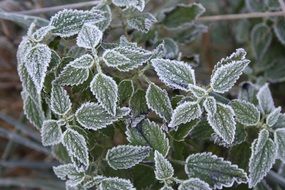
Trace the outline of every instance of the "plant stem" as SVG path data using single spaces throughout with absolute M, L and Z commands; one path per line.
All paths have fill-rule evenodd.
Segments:
M 77 3 L 61 5 L 57 6 L 41 8 L 29 10 L 14 12 L 11 13 L 25 14 L 30 15 L 35 15 L 37 14 L 55 12 L 59 10 L 65 9 L 69 9 L 85 7 L 93 6 L 98 4 L 102 1 L 98 0 L 91 0 L 93 1 Z

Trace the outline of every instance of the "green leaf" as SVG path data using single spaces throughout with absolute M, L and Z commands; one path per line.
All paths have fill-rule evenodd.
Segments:
M 74 156 L 86 166 L 88 167 L 89 165 L 89 158 L 87 146 L 84 136 L 80 134 L 76 131 L 70 128 L 68 128 L 63 134 L 63 138 L 62 142 L 63 144 L 66 148 L 70 156 Z
M 109 166 L 111 166 L 114 170 L 121 169 L 128 169 L 134 166 L 144 160 L 149 154 L 151 149 L 149 147 L 145 146 L 140 146 L 124 145 L 121 145 L 114 147 L 111 149 L 109 149 L 106 155 L 106 159 L 108 162 Z
M 267 83 L 260 88 L 256 96 L 258 101 L 259 107 L 259 108 L 262 112 L 266 114 L 270 114 L 275 108 L 274 102 L 273 99 L 271 92 L 269 88 L 269 84 Z
M 146 94 L 144 90 L 140 89 L 138 89 L 133 95 L 130 99 L 130 107 L 134 116 L 137 116 L 141 114 L 146 114 L 148 111 L 148 107 L 146 103 L 146 98 L 145 94 Z
M 157 151 L 154 152 L 155 169 L 155 173 L 156 179 L 161 180 L 166 180 L 174 176 L 174 170 L 171 164 L 162 154 Z
M 131 46 L 130 45 L 126 46 L 121 46 L 111 49 L 105 51 L 103 55 L 103 60 L 106 64 L 106 65 L 111 67 L 115 67 L 119 70 L 125 72 L 127 72 L 136 68 L 137 68 L 145 63 L 150 60 L 153 56 L 155 52 L 155 51 L 152 52 L 139 47 L 135 45 Z
M 223 65 L 217 64 L 221 65 L 215 70 L 214 69 L 211 78 L 211 84 L 210 82 L 211 87 L 215 92 L 222 93 L 227 92 L 236 82 L 237 81 L 244 70 L 248 65 L 250 61 L 246 59 L 240 59 L 242 60 L 234 61 Z
M 72 187 L 77 185 L 81 183 L 84 179 L 84 173 L 82 172 L 78 172 L 73 164 L 63 164 L 65 165 L 61 165 L 53 167 L 53 170 L 57 177 L 63 180 L 67 180 L 66 184 L 67 184 Z
M 218 136 L 220 136 L 227 144 L 231 144 L 234 140 L 235 133 L 236 127 L 236 123 L 234 119 L 234 115 L 235 115 L 233 110 L 230 106 L 219 103 L 217 103 L 217 109 L 216 113 L 212 115 L 208 114 L 207 117 L 207 119 L 210 125 Z
M 194 84 L 195 86 L 195 78 L 194 71 L 190 65 L 184 62 L 180 61 L 171 60 L 165 59 L 152 59 L 151 62 L 155 70 L 158 75 L 160 80 L 164 82 L 166 85 L 175 89 L 179 89 L 181 90 L 188 91 L 188 85 L 190 84 Z
M 18 63 L 18 73 L 20 77 L 20 79 L 22 83 L 23 90 L 30 95 L 30 99 L 31 97 L 35 102 L 39 102 L 40 98 L 41 98 L 39 93 L 38 92 L 36 87 L 31 77 L 27 71 L 26 67 L 22 63 Z
M 163 56 L 167 59 L 173 59 L 177 58 L 177 57 L 179 53 L 179 48 L 177 42 L 176 42 L 171 38 L 164 38 L 163 41 L 165 52 L 165 56 Z
M 104 18 L 102 12 L 94 11 L 86 11 L 78 10 L 66 9 L 62 11 L 60 11 L 52 17 L 51 16 L 50 25 L 54 27 L 53 31 L 52 29 L 53 34 L 57 35 L 61 37 L 69 37 L 74 35 L 78 33 L 81 29 L 84 24 L 89 23 L 95 24 L 103 20 Z
M 59 84 L 60 85 L 68 85 L 72 86 L 81 84 L 87 80 L 89 76 L 89 69 L 87 68 L 77 68 L 77 66 L 74 67 L 73 64 L 77 65 L 74 63 L 76 62 L 70 62 L 69 64 L 64 67 L 59 76 L 55 79 L 55 83 Z
M 45 37 L 49 35 L 52 29 L 54 29 L 54 27 L 50 26 L 46 26 L 42 27 L 36 30 L 32 35 L 33 36 L 31 36 L 34 41 L 39 42 L 43 41 L 45 38 Z
M 255 25 L 251 32 L 251 46 L 253 50 L 254 56 L 255 54 L 256 59 L 261 60 L 262 60 L 270 45 L 272 40 L 272 35 L 271 28 L 266 25 L 262 23 Z
M 73 67 L 73 68 L 82 69 L 88 69 L 92 67 L 94 63 L 95 60 L 94 59 L 91 55 L 87 54 L 85 54 L 80 57 L 70 62 L 69 65 Z
M 192 93 L 194 97 L 199 98 L 203 98 L 201 97 L 206 96 L 207 92 L 205 89 L 198 86 L 197 85 L 189 84 L 188 86 L 188 90 Z
M 130 180 L 118 178 L 116 177 L 111 177 L 107 178 L 104 178 L 99 186 L 99 190 L 135 190 L 132 183 L 131 184 Z
M 191 23 L 199 17 L 205 12 L 205 9 L 201 4 L 197 3 L 193 3 L 188 5 L 180 4 L 176 6 L 176 7 L 171 10 L 164 13 L 165 15 L 165 19 L 161 22 L 168 27 L 173 28 L 174 28 L 187 24 Z
M 98 4 L 95 8 L 94 6 L 91 10 L 91 12 L 98 12 L 98 11 L 103 15 L 103 19 L 100 21 L 96 22 L 96 24 L 95 24 L 101 31 L 105 31 L 109 26 L 112 20 L 112 13 L 109 5 L 104 3 L 102 3 Z
M 189 179 L 185 181 L 184 181 L 179 185 L 178 190 L 211 190 L 211 189 L 207 183 L 203 181 L 198 178 L 191 178 Z
M 241 183 L 247 183 L 247 176 L 244 170 L 240 169 L 237 165 L 235 165 L 228 161 L 226 161 L 222 158 L 216 156 L 211 153 L 199 153 L 188 156 L 186 160 L 185 169 L 186 173 L 190 178 L 194 177 L 204 181 L 209 184 L 211 188 L 216 189 L 221 189 L 224 187 L 231 187 L 234 182 Z
M 279 41 L 284 45 L 285 45 L 285 29 L 284 27 L 285 23 L 285 19 L 282 17 L 277 17 L 274 22 L 273 28 L 276 35 Z
M 261 12 L 266 11 L 268 3 L 268 0 L 247 0 L 245 1 L 246 5 L 246 8 L 251 12 Z
M 206 97 L 206 98 L 203 103 L 203 106 L 206 111 L 209 115 L 214 115 L 216 113 L 217 109 L 217 104 L 215 98 L 211 96 L 210 96 Z
M 192 130 L 193 129 L 198 125 L 200 121 L 197 119 L 195 120 L 193 120 L 185 124 L 180 125 L 175 132 L 175 130 L 170 131 L 170 134 L 173 138 L 175 140 L 179 142 L 180 142 L 184 141 L 187 136 L 189 135 Z
M 123 80 L 119 83 L 118 88 L 119 100 L 120 104 L 124 104 L 122 103 L 126 102 L 133 96 L 134 92 L 134 85 L 132 80 L 126 79 L 124 80 Z
M 270 127 L 274 126 L 277 122 L 278 121 L 281 110 L 281 107 L 279 107 L 275 108 L 267 117 L 266 120 L 266 124 Z
M 169 146 L 169 141 L 162 129 L 159 125 L 146 119 L 142 123 L 137 126 L 133 128 L 128 128 L 126 132 L 127 138 L 128 141 L 133 145 L 149 146 L 154 150 L 156 150 L 165 156 L 167 155 L 170 147 Z
M 274 133 L 274 141 L 278 148 L 277 149 L 277 157 L 283 161 L 284 163 L 285 161 L 285 128 L 279 128 L 281 129 L 277 129 Z
M 126 14 L 127 20 L 127 24 L 129 28 L 135 29 L 141 32 L 146 33 L 150 30 L 153 25 L 153 24 L 157 22 L 157 20 L 151 13 L 147 12 L 142 12 L 138 11 L 135 9 L 129 9 L 125 11 L 124 12 L 125 16 Z
M 59 125 L 58 125 L 56 120 L 47 120 L 43 122 L 43 125 L 41 129 L 41 134 L 42 144 L 45 146 L 49 146 L 53 145 L 58 144 L 61 142 L 62 138 L 62 131 Z
M 68 95 L 66 90 L 62 87 L 61 86 L 53 85 L 51 93 L 51 103 L 50 107 L 53 112 L 58 115 L 66 115 L 71 109 L 72 104 L 71 103 L 69 95 Z
M 85 49 L 90 49 L 94 48 L 99 44 L 102 39 L 103 34 L 101 30 L 96 26 L 92 24 L 86 23 L 88 24 L 84 24 L 77 37 L 77 45 L 80 47 L 87 48 Z
M 232 101 L 231 105 L 235 113 L 237 121 L 246 126 L 256 126 L 260 119 L 260 113 L 258 109 L 252 103 L 242 100 L 237 100 L 237 99 Z
M 265 129 L 264 129 L 259 133 L 258 138 L 253 141 L 251 149 L 252 151 L 249 163 L 249 180 L 248 182 L 249 188 L 252 188 L 264 178 L 275 162 L 277 155 L 277 146 L 269 137 L 269 132 Z
M 175 109 L 171 118 L 171 120 L 168 126 L 172 128 L 181 124 L 184 124 L 189 122 L 200 117 L 202 113 L 202 111 L 200 105 L 196 102 L 185 102 L 181 104 Z
M 51 60 L 51 51 L 49 47 L 47 45 L 43 44 L 38 44 L 29 50 L 25 56 L 24 61 L 25 66 L 35 85 L 38 93 L 42 90 L 44 81 L 46 75 L 47 69 Z
M 116 104 L 118 100 L 118 88 L 116 82 L 111 77 L 106 75 L 103 73 L 98 73 L 98 75 L 97 73 L 92 81 L 91 80 L 90 88 L 92 92 L 96 97 L 96 98 L 98 101 L 107 112 L 114 116 L 116 115 L 116 109 L 117 105 Z
M 106 65 L 110 67 L 116 67 L 120 65 L 123 65 L 130 62 L 130 59 L 124 55 L 120 53 L 120 52 L 113 49 L 108 49 L 103 53 L 102 58 Z
M 38 129 L 40 129 L 42 126 L 43 122 L 45 118 L 44 113 L 41 106 L 41 102 L 39 101 L 36 102 L 36 101 L 32 99 L 30 95 L 25 91 L 22 91 L 21 96 L 22 94 L 23 104 L 24 104 L 23 106 L 24 112 L 28 120 Z
M 104 128 L 108 125 L 109 125 L 118 120 L 124 116 L 128 115 L 130 111 L 130 109 L 125 107 L 121 108 L 118 108 L 116 112 L 116 116 L 114 116 L 108 113 L 102 106 L 97 103 L 95 103 L 89 102 L 91 103 L 86 103 L 82 104 L 75 114 L 77 120 L 80 125 L 87 129 L 91 129 L 96 131 L 96 130 Z
M 170 100 L 167 94 L 166 90 L 163 90 L 159 87 L 153 83 L 150 83 L 146 92 L 146 100 L 148 107 L 154 111 L 156 113 L 162 118 L 166 121 L 170 121 L 171 119 L 172 112 L 173 112 Z

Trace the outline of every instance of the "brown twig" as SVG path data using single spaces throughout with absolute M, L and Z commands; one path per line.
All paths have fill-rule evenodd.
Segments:
M 84 7 L 92 6 L 96 5 L 100 3 L 100 0 L 92 0 L 94 1 L 86 2 L 76 3 L 63 5 L 50 7 L 41 8 L 29 10 L 14 12 L 11 13 L 23 14 L 30 15 L 34 15 L 49 12 L 53 12 L 64 9 L 70 9 Z
M 211 16 L 204 16 L 197 19 L 200 21 L 213 21 L 230 20 L 244 19 L 259 18 L 270 17 L 285 16 L 285 11 L 280 11 L 276 12 L 256 12 L 252 13 L 234 14 L 221 15 Z

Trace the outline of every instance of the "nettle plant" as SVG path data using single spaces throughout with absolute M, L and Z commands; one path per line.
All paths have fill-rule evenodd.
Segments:
M 59 179 L 66 180 L 66 189 L 86 189 L 94 187 L 104 190 L 157 189 L 165 190 L 220 189 L 224 187 L 235 187 L 241 183 L 247 183 L 250 188 L 255 187 L 267 174 L 277 159 L 285 161 L 285 115 L 281 113 L 281 107 L 275 107 L 268 84 L 258 85 L 247 82 L 242 85 L 237 99 L 230 100 L 221 96 L 232 88 L 249 64 L 245 50 L 239 48 L 229 56 L 219 61 L 212 72 L 208 86 L 201 86 L 196 80 L 193 66 L 189 63 L 180 60 L 181 53 L 177 60 L 170 58 L 178 51 L 174 41 L 168 38 L 160 43 L 154 43 L 147 49 L 130 40 L 132 35 L 127 32 L 134 29 L 139 33 L 147 33 L 151 28 L 161 24 L 174 28 L 200 16 L 205 11 L 201 4 L 179 5 L 174 9 L 164 11 L 164 16 L 159 22 L 151 13 L 143 12 L 145 5 L 144 0 L 132 0 L 124 1 L 115 0 L 103 3 L 89 10 L 63 10 L 51 17 L 49 24 L 39 28 L 33 23 L 18 48 L 18 70 L 23 86 L 22 95 L 25 113 L 30 122 L 41 132 L 43 146 L 51 146 L 54 157 L 62 163 L 52 168 Z M 107 42 L 108 38 L 113 35 L 112 28 L 122 28 L 126 35 L 120 37 L 118 41 Z M 119 14 L 124 23 L 115 27 L 110 25 L 112 18 L 111 7 L 114 14 Z M 240 155 L 251 151 L 249 160 L 238 159 Z M 186 18 L 181 18 L 176 10 L 187 12 Z M 239 151 L 235 148 L 240 146 L 246 147 Z M 245 146 L 251 142 L 251 147 Z

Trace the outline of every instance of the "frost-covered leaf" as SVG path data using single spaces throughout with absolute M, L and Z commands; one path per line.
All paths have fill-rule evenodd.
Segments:
M 100 42 L 102 38 L 103 34 L 101 30 L 96 26 L 92 24 L 88 23 L 86 24 L 84 24 L 77 37 L 77 45 L 84 48 L 89 49 L 95 48 Z
M 24 91 L 26 91 L 35 102 L 39 102 L 40 96 L 34 83 L 26 68 L 23 63 L 18 63 L 18 68 L 17 68 L 20 79 L 22 83 L 22 87 Z
M 148 107 L 146 101 L 145 91 L 141 89 L 138 89 L 133 95 L 130 99 L 129 104 L 130 102 L 130 107 L 134 116 L 137 116 L 142 114 L 146 114 L 148 111 Z
M 118 178 L 116 177 L 110 177 L 108 178 L 104 178 L 99 186 L 99 190 L 135 190 L 135 187 L 134 189 L 133 185 L 130 180 Z
M 166 186 L 164 186 L 158 190 L 174 190 L 172 187 L 168 186 L 164 185 Z
M 107 65 L 111 67 L 115 67 L 119 70 L 125 72 L 132 70 L 139 67 L 140 66 L 150 60 L 153 56 L 155 52 L 152 52 L 139 47 L 137 47 L 133 45 L 134 46 L 122 46 L 118 47 L 108 50 L 106 50 L 103 56 L 104 56 L 104 61 Z
M 143 10 L 145 6 L 145 0 L 112 0 L 112 3 L 117 6 L 120 7 L 132 8 L 131 7 L 135 8 L 140 11 L 144 11 Z
M 215 98 L 211 96 L 210 96 L 206 97 L 206 98 L 203 103 L 203 106 L 207 113 L 211 115 L 214 115 L 216 112 L 217 108 L 217 104 Z
M 77 85 L 81 84 L 87 80 L 89 76 L 89 69 L 87 68 L 77 68 L 77 63 L 73 62 L 71 62 L 67 65 L 66 65 L 59 75 L 55 80 L 55 83 L 57 83 L 60 85 L 71 85 L 69 86 Z M 75 67 L 72 65 L 75 64 Z M 79 57 L 78 59 L 80 59 Z
M 43 122 L 43 125 L 41 129 L 41 134 L 42 144 L 45 146 L 49 146 L 57 144 L 61 142 L 62 138 L 62 131 L 60 126 L 58 125 L 56 120 L 47 120 Z
M 231 144 L 234 140 L 235 133 L 236 127 L 236 123 L 234 119 L 234 115 L 235 115 L 233 110 L 230 106 L 219 103 L 217 103 L 217 109 L 216 113 L 212 115 L 208 114 L 207 117 L 207 119 L 210 125 L 213 129 L 227 144 Z
M 188 5 L 182 4 L 177 5 L 177 6 L 169 11 L 165 12 L 165 17 L 162 23 L 168 27 L 173 28 L 175 28 L 183 25 L 186 24 L 192 23 L 195 20 L 205 12 L 205 9 L 201 4 L 197 3 L 193 3 Z
M 50 25 L 46 26 L 40 28 L 33 33 L 32 36 L 31 36 L 34 41 L 38 42 L 43 41 L 46 36 L 50 33 L 53 28 L 54 30 L 54 27 L 52 26 L 48 26 Z
M 50 23 L 49 25 L 54 27 L 53 31 L 52 29 L 53 34 L 57 35 L 61 37 L 69 37 L 74 35 L 78 33 L 81 29 L 84 24 L 89 23 L 95 24 L 103 20 L 104 18 L 102 12 L 96 11 L 86 11 L 78 10 L 66 9 L 62 11 L 60 11 L 52 17 L 51 18 Z
M 77 185 L 81 183 L 84 179 L 84 173 L 82 172 L 78 172 L 73 164 L 65 164 L 63 165 L 55 166 L 54 165 L 53 170 L 57 177 L 61 179 L 62 180 L 67 180 L 67 183 L 72 187 Z
M 284 28 L 285 23 L 285 19 L 282 17 L 277 17 L 274 23 L 274 27 L 273 28 L 276 35 L 279 41 L 284 45 L 285 45 L 285 26 Z
M 103 60 L 107 66 L 111 67 L 115 67 L 117 66 L 126 64 L 130 62 L 131 60 L 129 58 L 122 54 L 120 52 L 113 49 L 109 50 L 106 50 L 103 54 L 102 56 Z
M 193 178 L 191 177 L 198 178 L 204 181 L 209 184 L 211 188 L 215 189 L 216 188 L 220 189 L 224 187 L 231 187 L 234 182 L 241 183 L 247 183 L 247 175 L 244 170 L 240 169 L 237 165 L 235 165 L 228 161 L 226 161 L 222 158 L 216 156 L 211 153 L 199 153 L 188 156 L 186 160 L 185 168 L 186 174 L 187 172 L 188 177 Z
M 181 124 L 183 124 L 191 121 L 201 116 L 202 112 L 200 105 L 196 102 L 185 102 L 181 104 L 174 110 L 174 111 L 172 115 L 171 120 L 168 126 L 172 128 Z
M 188 89 L 196 98 L 200 98 L 206 95 L 207 93 L 208 92 L 204 89 L 196 85 L 190 84 L 188 85 Z
M 134 85 L 132 80 L 126 79 L 124 80 L 123 80 L 119 83 L 118 88 L 119 100 L 120 104 L 121 104 L 127 101 L 133 96 L 134 92 Z
M 170 178 L 174 175 L 174 170 L 171 164 L 162 154 L 157 151 L 154 152 L 155 169 L 155 173 L 156 179 L 161 180 L 166 180 Z
M 262 23 L 255 25 L 251 32 L 251 45 L 253 50 L 254 56 L 255 54 L 256 59 L 261 60 L 264 56 L 268 49 L 272 40 L 272 35 L 271 28 L 264 24 L 265 23 Z
M 222 93 L 227 92 L 236 82 L 242 73 L 249 63 L 250 61 L 246 59 L 244 59 L 237 61 L 233 61 L 227 64 L 222 65 L 215 70 L 213 72 L 211 78 L 211 84 L 210 82 L 211 87 L 215 92 Z
M 146 33 L 150 30 L 153 24 L 157 22 L 157 20 L 151 13 L 147 12 L 142 12 L 138 11 L 135 9 L 129 9 L 124 12 L 126 14 L 128 27 L 135 29 L 141 32 Z
M 105 178 L 106 180 L 106 177 L 98 175 L 93 177 L 94 176 L 85 175 L 84 179 L 81 184 L 82 187 L 89 189 L 95 186 L 95 185 L 99 185 Z
M 277 156 L 277 146 L 269 137 L 269 132 L 265 129 L 264 129 L 259 133 L 258 138 L 254 140 L 252 144 L 251 151 L 251 155 L 249 163 L 249 179 L 248 183 L 250 189 L 253 187 L 263 179 L 271 168 L 274 163 Z
M 42 126 L 43 122 L 45 118 L 44 113 L 42 109 L 40 100 L 37 101 L 37 102 L 33 99 L 32 98 L 26 91 L 22 91 L 21 96 L 22 94 L 23 104 L 24 104 L 23 106 L 24 112 L 27 118 L 36 128 L 40 129 Z
M 279 154 L 276 156 L 284 162 L 285 162 L 285 128 L 279 128 L 281 129 L 277 129 L 274 133 L 274 141 L 277 147 L 278 147 L 277 149 L 277 153 Z
M 89 129 L 96 130 L 104 128 L 108 125 L 109 125 L 126 115 L 130 113 L 130 109 L 125 107 L 121 108 L 118 108 L 116 112 L 116 116 L 114 116 L 108 113 L 102 106 L 97 103 L 84 103 L 86 104 L 82 104 L 80 108 L 76 111 L 75 115 L 77 120 L 84 128 Z
M 171 119 L 172 112 L 173 112 L 170 100 L 166 91 L 167 90 L 163 90 L 159 87 L 153 83 L 151 83 L 148 87 L 147 91 L 146 92 L 146 100 L 148 107 L 154 111 L 156 113 L 162 118 L 166 121 L 170 121 Z
M 24 61 L 25 66 L 35 85 L 38 93 L 42 90 L 44 81 L 46 74 L 48 66 L 51 60 L 51 51 L 49 47 L 47 45 L 43 44 L 38 44 L 29 50 L 25 56 Z
M 154 68 L 159 77 L 159 79 L 165 83 L 167 85 L 173 88 L 179 89 L 187 91 L 188 89 L 188 85 L 191 84 L 195 84 L 195 78 L 194 71 L 189 64 L 185 63 L 186 62 L 172 60 L 164 59 L 152 59 L 151 61 Z
M 118 87 L 115 81 L 111 77 L 106 75 L 103 73 L 97 73 L 94 78 L 91 82 L 90 84 L 90 88 L 92 92 L 96 97 L 96 98 L 98 101 L 107 112 L 114 116 L 116 115 L 116 106 L 118 99 Z
M 111 149 L 109 149 L 106 155 L 106 159 L 108 162 L 109 166 L 116 170 L 119 169 L 126 169 L 130 168 L 134 166 L 142 161 L 149 155 L 151 148 L 147 146 L 142 146 L 124 145 L 120 145 L 115 147 L 114 147 Z
M 260 113 L 258 109 L 251 103 L 243 100 L 239 100 L 235 99 L 237 100 L 233 100 L 231 105 L 235 113 L 237 121 L 246 126 L 252 126 L 257 125 L 260 119 Z
M 170 147 L 169 146 L 169 141 L 162 129 L 159 125 L 146 119 L 147 120 L 142 121 L 142 123 L 139 123 L 139 125 L 133 128 L 128 128 L 126 132 L 127 138 L 128 141 L 133 145 L 149 146 L 154 150 L 156 150 L 165 156 L 167 155 Z
M 164 38 L 163 41 L 165 51 L 164 53 L 164 57 L 167 59 L 172 59 L 177 58 L 177 57 L 179 53 L 179 48 L 177 42 L 176 42 L 171 38 Z
M 94 63 L 94 59 L 91 55 L 87 54 L 85 54 L 80 57 L 74 60 L 69 63 L 70 65 L 71 66 L 75 68 L 81 69 L 85 69 L 90 68 L 92 67 Z
M 91 11 L 94 12 L 98 12 L 98 11 L 103 15 L 103 19 L 100 21 L 96 22 L 96 24 L 95 24 L 101 31 L 105 31 L 109 26 L 112 20 L 112 13 L 109 5 L 105 3 L 102 3 L 98 5 L 97 6 L 92 8 Z
M 68 113 L 71 109 L 71 103 L 70 98 L 67 92 L 63 87 L 55 85 L 53 85 L 51 95 L 51 103 L 50 107 L 52 111 L 56 114 L 60 115 L 64 115 Z
M 268 83 L 266 83 L 260 88 L 256 96 L 258 101 L 259 107 L 263 113 L 268 114 L 272 112 L 275 108 L 275 107 L 272 95 L 270 90 L 269 87 Z
M 285 126 L 285 113 L 281 113 L 280 112 L 279 117 L 276 123 L 274 123 L 276 124 L 272 126 L 273 129 L 284 128 Z
M 275 108 L 267 117 L 266 120 L 266 124 L 270 127 L 271 127 L 276 124 L 277 120 L 278 121 L 281 110 L 281 107 L 279 107 Z
M 192 130 L 193 129 L 198 125 L 200 121 L 197 118 L 196 120 L 192 120 L 192 121 L 185 124 L 180 125 L 176 130 L 173 130 L 168 133 L 173 137 L 173 139 L 176 141 L 180 142 L 184 141 L 187 136 L 189 135 Z
M 211 189 L 207 183 L 203 181 L 198 178 L 191 178 L 189 179 L 185 181 L 184 181 L 179 185 L 178 190 L 211 190 Z
M 67 149 L 70 156 L 74 156 L 86 166 L 90 165 L 89 164 L 89 158 L 87 146 L 84 136 L 80 134 L 76 131 L 70 128 L 68 128 L 63 134 L 63 138 L 62 142 L 63 144 L 66 148 Z

